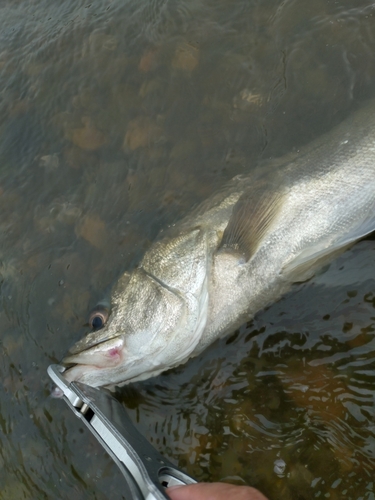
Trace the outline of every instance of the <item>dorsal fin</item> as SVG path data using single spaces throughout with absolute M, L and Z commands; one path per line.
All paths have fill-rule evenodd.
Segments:
M 262 189 L 262 193 L 257 193 L 257 197 L 252 196 L 247 192 L 243 193 L 235 205 L 229 222 L 224 232 L 220 247 L 232 249 L 241 253 L 247 261 L 254 255 L 260 243 L 268 231 L 276 217 L 282 202 L 283 195 L 273 190 Z

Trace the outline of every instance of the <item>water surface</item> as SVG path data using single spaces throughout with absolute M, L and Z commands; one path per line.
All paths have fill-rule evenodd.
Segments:
M 134 266 L 161 229 L 177 221 L 232 176 L 251 171 L 258 162 L 295 150 L 336 124 L 374 94 L 375 9 L 370 1 L 288 0 L 91 1 L 3 0 L 0 9 L 0 266 L 1 281 L 0 370 L 3 388 L 0 394 L 0 499 L 91 499 L 122 498 L 122 477 L 98 443 L 82 428 L 64 404 L 49 397 L 51 386 L 45 370 L 50 363 L 59 361 L 70 345 L 86 333 L 88 311 L 106 294 L 121 272 Z M 312 282 L 301 285 L 230 337 L 217 342 L 198 358 L 154 379 L 125 388 L 118 392 L 138 428 L 148 437 L 155 447 L 199 480 L 223 480 L 257 486 L 272 499 L 374 499 L 375 431 L 374 240 L 358 243 Z

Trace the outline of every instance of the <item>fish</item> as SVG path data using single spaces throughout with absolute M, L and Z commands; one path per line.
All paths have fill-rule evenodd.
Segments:
M 293 283 L 306 281 L 340 253 L 375 229 L 375 101 L 364 105 L 335 127 L 298 151 L 261 165 L 247 175 L 238 175 L 172 227 L 160 233 L 134 269 L 123 274 L 113 288 L 110 311 L 95 310 L 92 322 L 93 330 L 71 347 L 63 362 L 65 369 L 64 375 L 68 382 L 78 381 L 94 387 L 114 387 L 149 378 L 183 363 L 202 352 L 217 339 L 230 333 L 287 292 Z

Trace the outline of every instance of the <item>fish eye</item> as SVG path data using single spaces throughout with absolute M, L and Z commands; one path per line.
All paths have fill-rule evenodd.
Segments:
M 89 324 L 91 328 L 95 331 L 101 329 L 105 324 L 108 319 L 109 315 L 109 309 L 101 305 L 97 305 L 91 312 L 89 316 Z

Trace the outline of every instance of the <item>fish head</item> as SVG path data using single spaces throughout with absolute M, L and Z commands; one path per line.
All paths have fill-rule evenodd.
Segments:
M 94 387 L 110 387 L 151 377 L 187 360 L 197 344 L 205 324 L 207 309 L 206 271 L 202 260 L 187 246 L 190 252 L 183 259 L 180 245 L 179 260 L 174 259 L 170 248 L 164 249 L 161 255 L 166 255 L 168 266 L 163 266 L 160 262 L 160 255 L 146 257 L 138 268 L 134 269 L 130 275 L 126 274 L 120 279 L 112 294 L 111 311 L 106 322 L 100 330 L 91 332 L 72 347 L 63 362 L 67 367 L 63 375 L 69 382 L 78 381 Z

